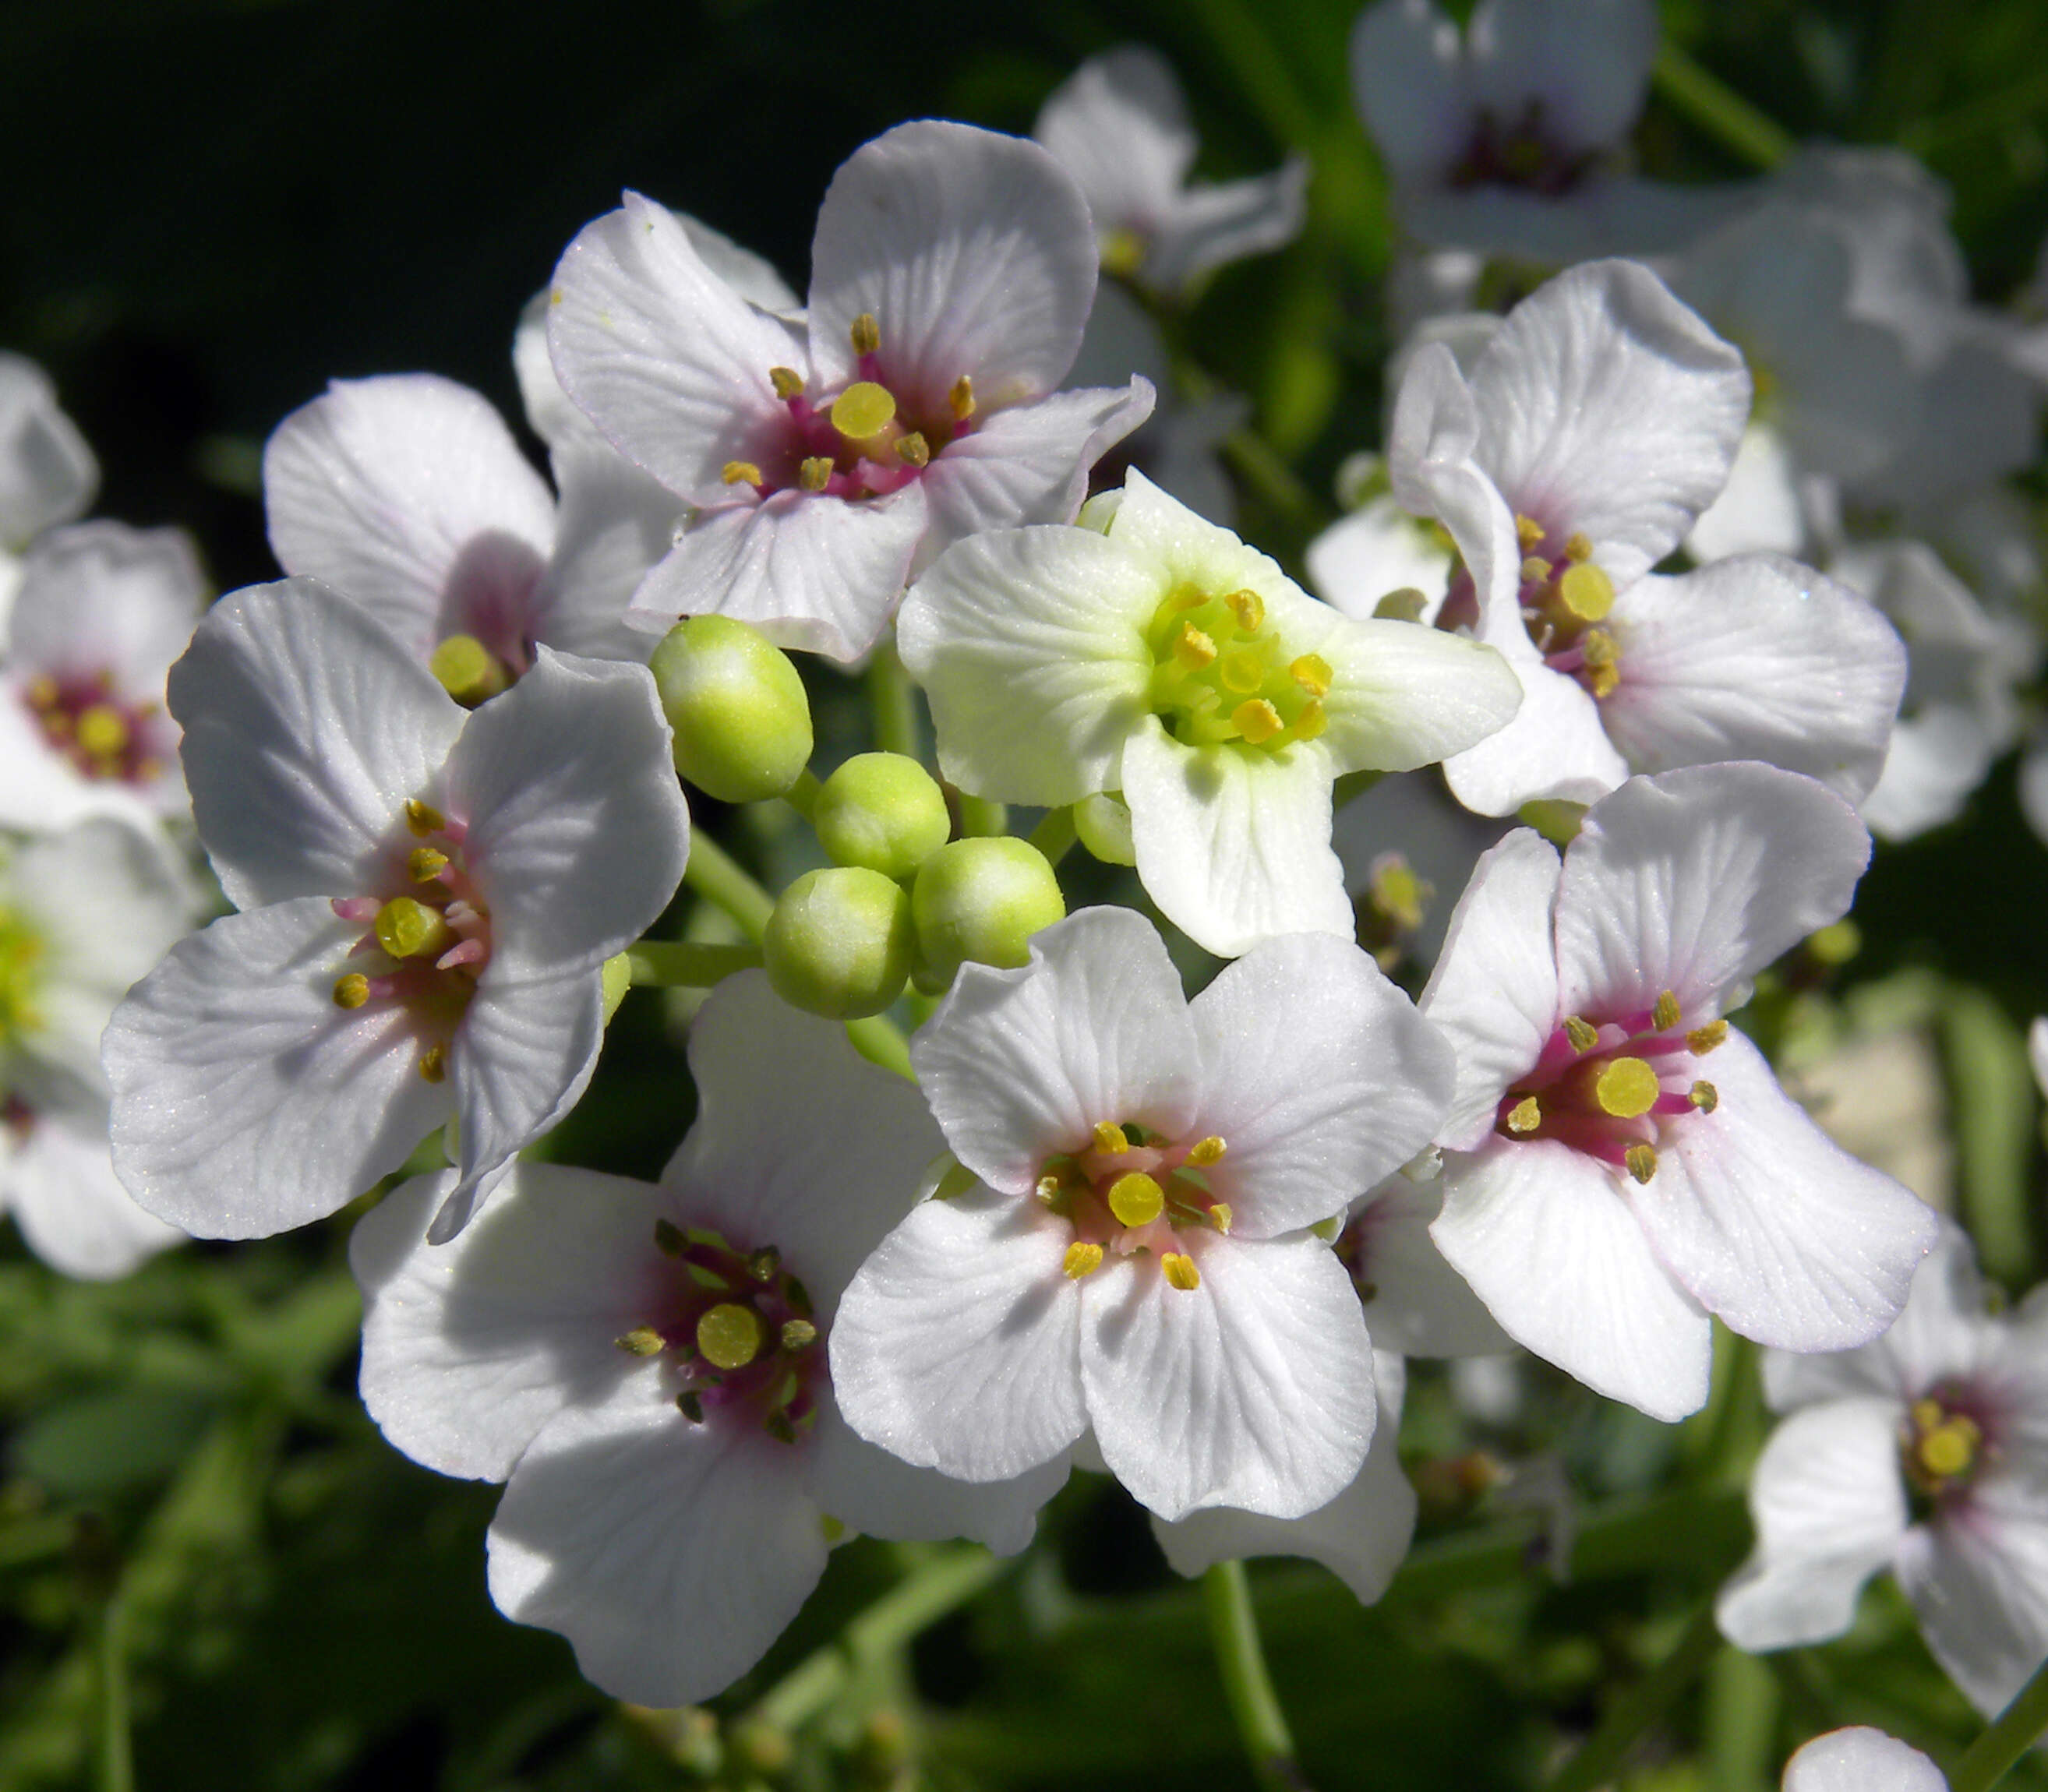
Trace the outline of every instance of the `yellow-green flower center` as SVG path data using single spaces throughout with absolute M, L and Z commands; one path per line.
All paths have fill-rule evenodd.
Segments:
M 1174 739 L 1189 746 L 1239 745 L 1273 751 L 1319 737 L 1327 724 L 1323 701 L 1333 679 L 1331 666 L 1317 654 L 1291 654 L 1268 619 L 1263 599 L 1247 588 L 1217 595 L 1183 586 L 1160 603 L 1146 631 L 1153 661 L 1149 702 Z
M 41 1025 L 34 1000 L 41 983 L 44 941 L 19 916 L 0 907 L 0 1049 Z

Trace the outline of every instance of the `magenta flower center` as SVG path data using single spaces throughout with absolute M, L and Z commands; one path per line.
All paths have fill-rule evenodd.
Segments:
M 1193 1236 L 1230 1230 L 1232 1210 L 1212 1191 L 1205 1173 L 1225 1155 L 1225 1142 L 1215 1135 L 1176 1141 L 1137 1122 L 1097 1123 L 1090 1144 L 1078 1151 L 1056 1155 L 1045 1162 L 1036 1186 L 1037 1198 L 1072 1225 L 1074 1241 L 1067 1252 L 1064 1270 L 1076 1280 L 1098 1268 L 1108 1252 L 1124 1257 L 1146 1251 L 1155 1255 L 1168 1285 L 1186 1292 L 1199 1286 L 1200 1275 L 1188 1247 Z
M 24 694 L 28 709 L 48 743 L 87 779 L 145 785 L 161 778 L 175 746 L 159 704 L 132 700 L 119 692 L 111 671 L 90 674 L 41 675 L 29 681 Z
M 1597 149 L 1573 148 L 1552 127 L 1546 116 L 1548 109 L 1541 96 L 1530 96 L 1518 114 L 1503 116 L 1490 108 L 1480 107 L 1463 150 L 1447 175 L 1447 185 L 1461 190 L 1480 187 L 1509 188 L 1551 199 L 1563 196 L 1579 185 L 1600 159 Z

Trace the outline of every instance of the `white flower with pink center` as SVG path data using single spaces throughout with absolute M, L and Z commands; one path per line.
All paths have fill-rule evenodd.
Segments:
M 1790 1350 L 1836 1350 L 1868 1342 L 1895 1318 L 1934 1233 L 1934 1217 L 1907 1189 L 1843 1153 L 1779 1088 L 1761 1053 L 1722 1018 L 1758 971 L 1846 910 L 1869 853 L 1869 838 L 1848 805 L 1811 780 L 1751 762 L 1637 778 L 1592 808 L 1564 855 L 1527 829 L 1514 832 L 1480 859 L 1420 1007 L 1458 1050 L 1458 1090 L 1444 1130 L 1443 1206 L 1431 1235 L 1511 1336 L 1596 1389 L 1668 1420 L 1697 1409 L 1707 1394 L 1712 1313 L 1741 1334 Z
M 1227 968 L 1190 1004 L 1156 931 L 1128 910 L 1083 910 L 1034 937 L 1030 964 L 1011 972 L 969 964 L 911 1047 L 922 1087 L 971 1186 L 915 1207 L 853 1277 L 832 1341 L 832 1375 L 849 1422 L 865 1437 L 907 1460 L 972 1481 L 998 1480 L 1068 1456 L 1091 1431 L 1102 1460 L 1142 1503 L 1168 1520 L 1215 1505 L 1290 1519 L 1324 1507 L 1357 1476 L 1375 1425 L 1371 1347 L 1350 1278 L 1313 1227 L 1422 1146 L 1452 1080 L 1447 1049 L 1358 948 L 1320 934 L 1270 940 Z
M 859 1059 L 838 1026 L 794 1013 L 751 972 L 713 991 L 693 1026 L 689 1052 L 698 1117 L 657 1185 L 542 1164 L 518 1166 L 491 1208 L 452 1243 L 430 1246 L 426 1233 L 453 1177 L 424 1178 L 397 1191 L 357 1227 L 350 1255 L 367 1301 L 361 1391 L 394 1444 L 442 1473 L 510 1482 L 490 1535 L 490 1589 L 506 1616 L 565 1634 L 588 1677 L 615 1696 L 664 1708 L 715 1694 L 757 1661 L 816 1584 L 832 1540 L 849 1529 L 895 1539 L 968 1535 L 1007 1553 L 1023 1548 L 1065 1464 L 999 1486 L 971 1487 L 906 1464 L 855 1436 L 837 1409 L 826 1356 L 842 1290 L 860 1261 L 903 1213 L 941 1141 L 914 1088 Z
M 1722 1631 L 1741 1648 L 1763 1651 L 1825 1640 L 1849 1629 L 1864 1581 L 1888 1565 L 1914 1607 L 1931 1652 L 1982 1713 L 2002 1709 L 2048 1655 L 2048 1300 L 2038 1289 L 2010 1313 L 1993 1313 L 1967 1235 L 1945 1221 L 1934 1251 L 1918 1270 L 1905 1312 L 1887 1334 L 1861 1348 L 1831 1356 L 1765 1356 L 1764 1392 L 1783 1418 L 1758 1459 L 1749 1496 L 1758 1541 L 1750 1560 L 1722 1591 L 1716 1610 Z
M 98 813 L 142 821 L 183 814 L 188 801 L 179 766 L 179 730 L 165 710 L 165 677 L 173 661 L 184 650 L 205 603 L 206 587 L 188 539 L 175 529 L 139 530 L 107 521 L 55 529 L 41 537 L 25 557 L 0 661 L 0 825 L 36 832 L 62 828 Z
M 637 195 L 580 233 L 561 259 L 552 291 L 551 343 L 560 384 L 609 440 L 688 506 L 689 518 L 634 599 L 634 617 L 657 629 L 708 607 L 751 623 L 782 644 L 851 661 L 874 642 L 906 582 L 950 542 L 988 528 L 1069 519 L 1080 507 L 1094 461 L 1150 413 L 1150 386 L 1060 392 L 1080 344 L 1096 284 L 1096 239 L 1082 193 L 1052 157 L 1032 142 L 929 120 L 898 126 L 859 150 L 836 175 L 818 218 L 807 320 L 761 308 L 708 264 L 680 218 Z
M 170 678 L 200 835 L 228 895 L 242 909 L 176 946 L 115 1012 L 105 1043 L 117 1170 L 143 1206 L 203 1236 L 257 1236 L 323 1217 L 397 1169 L 434 1127 L 458 1120 L 457 1177 L 439 1223 L 452 1232 L 510 1157 L 560 1119 L 588 1081 L 602 1038 L 601 964 L 650 925 L 675 890 L 688 850 L 688 816 L 669 762 L 667 727 L 644 669 L 541 651 L 517 687 L 471 714 L 458 705 L 398 641 L 360 608 L 307 579 L 237 592 L 211 611 Z
M 1739 555 L 1674 577 L 1653 572 L 1728 481 L 1751 394 L 1743 359 L 1639 265 L 1605 261 L 1569 270 L 1515 307 L 1465 374 L 1443 343 L 1426 346 L 1412 361 L 1397 400 L 1389 460 L 1395 495 L 1408 509 L 1443 522 L 1461 557 L 1436 626 L 1467 631 L 1499 650 L 1522 684 L 1524 700 L 1509 725 L 1445 764 L 1458 800 L 1482 813 L 1507 815 L 1534 798 L 1594 801 L 1632 773 L 1751 758 L 1803 773 L 1858 801 L 1878 778 L 1906 677 L 1906 653 L 1891 626 L 1857 594 L 1804 566 L 1769 554 Z

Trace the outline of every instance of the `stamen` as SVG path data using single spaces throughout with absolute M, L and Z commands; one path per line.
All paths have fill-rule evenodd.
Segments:
M 650 1357 L 661 1354 L 666 1347 L 665 1340 L 659 1332 L 651 1326 L 642 1325 L 615 1340 L 615 1346 L 620 1350 L 640 1357 Z
M 510 682 L 506 669 L 476 638 L 463 633 L 447 637 L 436 646 L 429 658 L 429 670 L 453 700 L 472 708 L 505 690 Z
M 873 313 L 863 312 L 852 320 L 850 328 L 851 345 L 856 355 L 865 355 L 877 353 L 879 347 L 879 322 Z
M 1209 1222 L 1219 1232 L 1226 1234 L 1229 1232 L 1234 1216 L 1233 1209 L 1228 1203 L 1215 1202 L 1208 1208 L 1207 1217 Z
M 1674 992 L 1666 989 L 1658 995 L 1652 1011 L 1653 1026 L 1659 1032 L 1667 1032 L 1676 1026 L 1681 1017 L 1681 1009 Z
M 1505 1123 L 1510 1132 L 1519 1135 L 1533 1132 L 1541 1126 L 1543 1118 L 1542 1107 L 1537 1097 L 1532 1095 L 1524 1098 L 1509 1112 Z
M 399 897 L 386 902 L 378 911 L 372 926 L 380 946 L 394 959 L 438 956 L 456 942 L 456 936 L 440 912 L 410 898 Z
M 1688 1049 L 1696 1055 L 1705 1055 L 1724 1041 L 1728 1034 L 1728 1025 L 1724 1020 L 1716 1019 L 1689 1031 L 1685 1036 Z
M 1255 746 L 1263 744 L 1281 732 L 1286 724 L 1271 702 L 1262 697 L 1248 699 L 1232 712 L 1232 720 L 1237 731 L 1247 742 Z
M 976 413 L 976 403 L 972 380 L 970 375 L 963 374 L 956 380 L 949 391 L 948 401 L 952 413 L 956 421 L 964 422 Z
M 1222 655 L 1217 670 L 1219 684 L 1233 694 L 1244 697 L 1259 691 L 1265 680 L 1265 667 L 1259 654 L 1243 648 L 1235 648 Z
M 710 1308 L 699 1318 L 696 1328 L 696 1345 L 700 1354 L 716 1367 L 730 1371 L 747 1367 L 759 1353 L 766 1338 L 761 1318 L 751 1306 L 725 1301 Z
M 370 988 L 367 977 L 359 973 L 351 973 L 339 978 L 333 987 L 332 997 L 336 1006 L 346 1010 L 362 1007 L 369 999 Z
M 1520 576 L 1525 584 L 1539 586 L 1548 584 L 1552 571 L 1551 564 L 1538 557 L 1532 557 L 1523 559 L 1520 568 Z
M 1235 619 L 1240 630 L 1246 634 L 1255 634 L 1263 626 L 1265 619 L 1265 607 L 1260 595 L 1249 589 L 1240 589 L 1227 595 L 1224 601 Z
M 1081 1279 L 1098 1268 L 1104 1259 L 1104 1251 L 1101 1244 L 1076 1241 L 1067 1248 L 1063 1262 L 1064 1274 L 1071 1280 Z
M 1654 1105 L 1662 1089 L 1656 1073 L 1640 1057 L 1621 1057 L 1611 1060 L 1600 1069 L 1593 1086 L 1594 1100 L 1604 1113 L 1617 1119 L 1634 1119 L 1647 1112 Z
M 1173 653 L 1176 661 L 1188 670 L 1198 671 L 1216 660 L 1218 650 L 1212 638 L 1189 622 L 1184 622 L 1180 633 L 1174 641 Z
M 1294 739 L 1301 741 L 1310 741 L 1319 738 L 1327 727 L 1327 716 L 1321 701 L 1312 699 L 1297 714 L 1291 728 Z
M 805 457 L 799 468 L 799 484 L 805 491 L 816 493 L 824 491 L 834 471 L 834 464 L 828 456 Z
M 444 1047 L 438 1044 L 430 1047 L 422 1054 L 418 1068 L 421 1077 L 430 1084 L 437 1084 L 445 1080 L 446 1073 L 446 1051 Z
M 1200 1279 L 1197 1268 L 1191 1257 L 1181 1253 L 1166 1253 L 1161 1258 L 1161 1268 L 1165 1278 L 1169 1286 L 1180 1291 L 1193 1291 L 1199 1286 Z
M 1159 1183 L 1143 1172 L 1132 1172 L 1117 1179 L 1107 1193 L 1107 1204 L 1114 1216 L 1124 1226 L 1135 1228 L 1147 1225 L 1158 1218 L 1165 1207 L 1164 1193 Z
M 1630 1175 L 1639 1184 L 1647 1184 L 1655 1175 L 1658 1166 L 1658 1157 L 1654 1147 L 1646 1143 L 1639 1143 L 1629 1147 L 1624 1156 L 1624 1164 Z
M 1545 540 L 1546 533 L 1542 526 L 1526 516 L 1518 513 L 1514 518 L 1519 547 L 1525 555 L 1530 553 Z
M 1581 622 L 1592 623 L 1603 619 L 1611 611 L 1616 595 L 1612 580 L 1602 568 L 1588 560 L 1569 561 L 1557 582 L 1558 599 L 1565 610 Z
M 871 381 L 859 381 L 850 385 L 832 403 L 830 413 L 832 427 L 848 440 L 864 440 L 878 435 L 893 421 L 898 408 L 894 396 L 886 387 Z
M 1417 588 L 1406 587 L 1387 593 L 1378 600 L 1372 613 L 1375 619 L 1398 620 L 1412 623 L 1418 622 L 1427 603 L 1426 595 Z
M 1123 1154 L 1130 1150 L 1130 1141 L 1123 1129 L 1111 1122 L 1097 1122 L 1092 1130 L 1095 1148 L 1104 1155 L 1114 1156 Z
M 1594 549 L 1588 537 L 1582 532 L 1574 532 L 1567 540 L 1565 548 L 1565 556 L 1567 561 L 1576 564 L 1588 560 Z
M 724 463 L 721 474 L 722 483 L 728 485 L 743 484 L 758 486 L 763 483 L 763 475 L 758 464 L 751 462 L 735 460 Z
M 1619 650 L 1612 636 L 1601 629 L 1589 629 L 1580 644 L 1584 667 L 1591 676 L 1593 694 L 1599 699 L 1611 695 L 1619 682 Z
M 1294 681 L 1313 697 L 1321 697 L 1328 692 L 1333 679 L 1333 672 L 1328 662 L 1319 655 L 1309 654 L 1300 656 L 1290 664 L 1288 670 Z
M 405 805 L 405 812 L 409 831 L 417 838 L 445 831 L 448 826 L 447 820 L 440 813 L 429 805 L 416 799 L 408 799 Z
M 1592 1023 L 1578 1016 L 1568 1016 L 1562 1023 L 1568 1041 L 1575 1051 L 1582 1053 L 1590 1049 L 1598 1042 L 1598 1030 Z
M 1709 1082 L 1701 1080 L 1694 1081 L 1688 1094 L 1688 1099 L 1693 1106 L 1703 1112 L 1710 1113 L 1715 1111 L 1718 1105 L 1718 1095 L 1714 1085 Z
M 816 1342 L 818 1335 L 816 1325 L 805 1320 L 793 1318 L 783 1322 L 779 1332 L 779 1344 L 782 1352 L 794 1354 L 809 1348 Z
M 921 469 L 929 464 L 930 451 L 926 438 L 919 432 L 910 432 L 898 439 L 894 446 L 898 461 L 913 468 Z
M 1185 1162 L 1197 1167 L 1207 1167 L 1221 1161 L 1228 1149 L 1225 1140 L 1219 1135 L 1209 1135 L 1200 1140 L 1189 1150 Z
M 802 396 L 805 390 L 805 382 L 802 376 L 794 370 L 787 367 L 776 366 L 770 368 L 768 374 L 776 397 L 785 401 Z
M 447 855 L 432 847 L 421 847 L 413 851 L 408 859 L 408 874 L 415 882 L 434 882 L 450 862 Z
M 774 1280 L 780 1268 L 779 1252 L 774 1246 L 766 1246 L 751 1253 L 747 1260 L 747 1272 L 755 1281 L 766 1284 Z
M 117 759 L 130 743 L 130 729 L 117 710 L 107 705 L 95 704 L 87 708 L 77 718 L 75 739 L 79 747 L 91 758 L 103 760 Z

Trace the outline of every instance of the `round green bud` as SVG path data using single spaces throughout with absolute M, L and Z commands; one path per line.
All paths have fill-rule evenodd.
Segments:
M 948 984 L 962 962 L 970 960 L 1008 968 L 1026 963 L 1030 937 L 1065 916 L 1065 905 L 1053 867 L 1042 854 L 1022 839 L 1000 836 L 964 839 L 940 847 L 920 867 L 911 894 L 921 963 L 921 981 L 936 989 Z
M 836 769 L 820 789 L 811 818 L 819 840 L 828 856 L 838 865 L 864 867 L 894 879 L 907 878 L 929 854 L 945 843 L 951 828 L 944 793 L 936 781 L 915 761 L 895 753 L 871 752 L 851 758 Z
M 910 898 L 899 884 L 877 871 L 854 867 L 821 869 L 798 878 L 780 897 L 767 924 L 763 941 L 765 968 L 774 988 L 791 1006 L 831 1018 L 848 1019 L 880 1013 L 903 991 L 916 949 Z
M 657 645 L 649 665 L 673 731 L 674 763 L 681 776 L 716 799 L 735 803 L 762 800 L 784 793 L 793 785 L 812 754 L 813 735 L 808 700 L 800 676 L 789 657 L 751 626 L 727 616 L 707 615 L 684 619 Z

